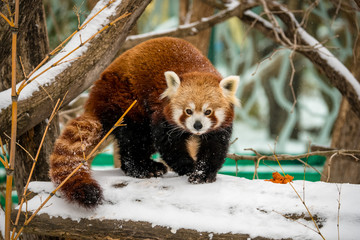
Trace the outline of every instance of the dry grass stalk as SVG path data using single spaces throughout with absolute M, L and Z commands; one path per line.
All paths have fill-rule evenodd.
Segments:
M 341 194 L 342 185 L 340 185 L 340 187 L 336 184 L 338 191 L 339 194 L 338 199 L 338 206 L 337 221 L 337 228 L 338 236 L 338 240 L 340 240 L 340 210 L 341 204 L 340 200 Z
M 313 222 L 317 230 L 317 233 L 325 240 L 324 236 L 322 235 L 318 225 L 315 220 L 310 211 L 305 202 L 301 197 L 291 182 L 289 182 L 289 184 L 292 188 L 304 206 Z M 281 165 L 279 160 L 278 160 L 276 155 L 274 151 L 273 154 L 282 171 L 283 175 L 286 176 L 286 175 Z
M 10 223 L 12 204 L 12 198 L 11 200 L 12 190 L 13 176 L 15 161 L 15 156 L 17 128 L 17 104 L 16 81 L 16 68 L 17 46 L 18 23 L 19 17 L 19 0 L 15 0 L 15 15 L 14 20 L 10 21 L 14 24 L 9 24 L 12 28 L 12 51 L 11 60 L 12 64 L 11 79 L 11 87 L 12 109 L 11 136 L 12 138 L 10 144 L 10 155 L 9 164 L 6 173 L 7 177 L 6 178 L 5 215 L 5 240 L 10 240 Z
M 37 214 L 45 205 L 55 194 L 68 180 L 69 179 L 91 158 L 98 149 L 100 146 L 107 138 L 112 132 L 114 129 L 120 126 L 124 126 L 122 123 L 124 118 L 126 115 L 136 103 L 137 101 L 135 100 L 123 114 L 113 126 L 107 133 L 86 157 L 83 162 L 78 165 L 58 186 L 57 188 L 53 190 L 47 198 L 42 203 L 32 214 L 24 223 L 14 238 L 15 240 L 19 238 L 20 235 L 24 229 L 24 227 L 28 225 L 31 221 Z M 21 211 L 21 208 L 19 208 L 19 211 Z
M 5 149 L 1 138 L 0 139 L 0 145 L 2 152 L 2 154 L 4 158 L 0 157 L 0 160 L 3 165 L 5 168 L 6 169 L 10 168 L 9 167 L 9 162 L 7 158 Z
M 66 94 L 61 102 L 60 103 L 60 98 L 57 102 L 50 117 L 45 130 L 41 141 L 39 145 L 37 153 L 34 159 L 32 156 L 33 162 L 32 168 L 31 170 L 26 184 L 24 188 L 24 190 L 21 201 L 19 207 L 18 213 L 14 224 L 14 228 L 13 229 L 11 238 L 13 239 L 14 237 L 15 231 L 19 220 L 22 207 L 23 204 L 26 199 L 28 187 L 34 171 L 40 152 L 41 149 L 44 143 L 46 134 L 47 134 L 49 127 L 53 119 L 59 110 L 66 96 Z
M 260 157 L 264 156 L 263 160 L 277 161 L 278 159 L 279 161 L 286 160 L 296 160 L 310 156 L 316 156 L 318 155 L 328 157 L 332 156 L 334 154 L 352 156 L 356 162 L 357 161 L 359 160 L 356 156 L 360 155 L 360 150 L 343 150 L 345 149 L 337 150 L 315 151 L 297 155 L 280 154 L 275 157 L 272 155 L 263 155 L 259 153 L 255 150 L 251 148 L 247 148 L 243 150 L 252 151 L 255 153 L 255 156 L 247 155 L 240 155 L 232 153 L 227 154 L 227 157 L 232 159 L 236 161 L 239 160 L 256 160 Z
M 13 20 L 11 20 L 5 16 L 5 15 L 0 12 L 0 16 L 12 27 L 14 27 L 14 23 Z
M 290 220 L 302 225 L 310 230 L 315 232 L 316 233 L 318 232 L 314 229 L 303 223 L 299 221 L 297 220 L 299 219 L 294 219 L 291 217 L 286 215 L 274 210 L 271 210 L 274 212 L 289 220 Z

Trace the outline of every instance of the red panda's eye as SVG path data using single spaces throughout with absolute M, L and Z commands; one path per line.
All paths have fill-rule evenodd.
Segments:
M 209 109 L 205 111 L 204 114 L 205 115 L 207 116 L 211 114 L 213 112 Z
M 187 109 L 185 110 L 186 114 L 191 115 L 192 115 L 193 111 L 191 109 Z

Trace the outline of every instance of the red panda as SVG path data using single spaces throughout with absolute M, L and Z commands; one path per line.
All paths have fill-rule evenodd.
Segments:
M 229 144 L 234 116 L 234 106 L 240 104 L 235 95 L 239 80 L 237 76 L 223 78 L 206 57 L 190 43 L 180 39 L 164 37 L 144 42 L 127 51 L 120 56 L 101 74 L 100 79 L 95 82 L 85 106 L 85 113 L 67 124 L 61 136 L 56 140 L 53 152 L 50 158 L 50 175 L 53 182 L 59 185 L 75 167 L 82 162 L 84 158 L 114 124 L 135 99 L 139 103 L 124 117 L 125 126 L 118 127 L 113 133 L 118 143 L 122 170 L 128 175 L 139 178 L 159 177 L 167 171 L 167 167 L 162 163 L 151 160 L 151 154 L 158 152 L 167 166 L 180 175 L 187 175 L 189 183 L 209 183 L 215 181 L 217 172 L 224 162 Z M 103 201 L 102 191 L 99 185 L 92 177 L 88 164 L 86 164 L 59 189 L 66 199 L 86 208 L 95 207 Z

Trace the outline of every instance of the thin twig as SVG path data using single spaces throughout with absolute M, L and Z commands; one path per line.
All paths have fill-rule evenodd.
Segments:
M 291 74 L 289 83 L 289 87 L 290 87 L 293 99 L 293 104 L 290 113 L 293 113 L 297 102 L 297 100 L 295 92 L 293 85 L 293 82 L 296 70 L 295 71 L 294 60 L 295 50 L 292 50 L 290 55 L 289 55 L 291 70 Z
M 333 155 L 334 154 L 354 156 L 355 158 L 355 155 L 360 155 L 360 150 L 347 150 L 341 149 L 343 150 L 338 150 L 316 151 L 303 154 L 295 155 L 281 154 L 277 155 L 277 159 L 280 161 L 285 160 L 295 160 L 303 158 L 305 158 L 308 156 L 318 156 L 316 155 L 322 156 L 329 157 Z M 259 157 L 264 156 L 264 160 L 277 161 L 275 157 L 272 155 L 263 155 L 251 148 L 247 148 L 243 150 L 248 150 L 253 151 L 256 155 L 257 156 L 245 155 L 240 155 L 232 153 L 227 154 L 227 157 L 236 161 L 239 160 L 255 160 Z M 356 157 L 354 160 L 357 161 Z M 351 154 L 353 155 L 348 155 Z
M 60 98 L 57 102 L 50 117 L 46 127 L 40 143 L 38 149 L 36 156 L 33 158 L 33 162 L 32 167 L 30 171 L 26 185 L 25 185 L 21 201 L 17 215 L 12 233 L 12 239 L 14 238 L 16 227 L 18 223 L 22 207 L 23 204 L 26 198 L 28 187 L 29 184 L 33 174 L 37 161 L 47 133 L 52 120 L 60 108 L 66 95 L 65 95 L 62 101 L 60 103 Z
M 6 186 L 5 216 L 5 240 L 10 240 L 10 232 L 12 201 L 12 193 L 13 177 L 15 162 L 16 147 L 17 127 L 17 120 L 18 96 L 16 92 L 16 68 L 17 64 L 16 60 L 17 54 L 17 42 L 19 15 L 19 0 L 15 0 L 15 15 L 12 28 L 13 28 L 12 34 L 11 57 L 11 96 L 12 104 L 11 131 L 10 154 L 9 165 L 7 169 Z
M 310 227 L 305 224 L 300 222 L 296 219 L 292 219 L 292 218 L 282 214 L 283 213 L 277 212 L 279 211 L 271 210 L 274 212 L 282 216 L 287 219 L 295 222 L 300 224 L 309 229 L 315 232 L 316 233 L 318 233 L 316 230 Z
M 337 221 L 337 228 L 338 236 L 338 240 L 340 240 L 340 209 L 341 205 L 340 201 L 342 186 L 341 184 L 339 189 L 338 185 L 336 185 L 338 189 L 339 196 L 338 197 L 338 206 Z
M 8 19 L 5 15 L 0 12 L 0 16 L 11 26 L 9 27 L 14 27 L 14 23 Z
M 3 143 L 1 137 L 0 138 L 0 147 L 1 145 L 2 154 L 4 158 L 4 159 L 0 157 L 0 160 L 3 165 L 4 165 L 5 169 L 8 169 L 9 167 L 8 163 L 9 163 L 7 158 L 5 149 L 3 145 Z
M 289 184 L 292 188 L 298 197 L 301 201 L 307 211 L 315 226 L 317 230 L 317 233 L 325 240 L 325 239 L 321 233 L 321 232 L 317 224 L 312 215 L 305 202 L 301 197 L 291 182 L 289 182 Z M 281 169 L 284 176 L 285 177 L 286 175 L 281 165 L 279 160 L 278 160 L 276 155 L 274 151 L 273 150 L 273 154 L 277 162 Z
M 255 168 L 253 178 L 254 180 L 256 176 L 258 180 L 259 177 L 258 175 L 258 171 L 259 165 L 261 160 L 263 160 L 264 156 L 261 157 L 256 160 L 254 160 Z
M 330 157 L 327 165 L 328 169 L 327 176 L 328 174 L 327 181 L 328 183 L 330 178 L 331 165 L 333 158 L 337 155 L 339 154 L 336 152 L 335 153 L 330 156 L 332 157 Z
M 19 56 L 19 59 L 22 70 L 24 77 L 25 78 L 27 78 L 26 71 L 25 73 L 25 68 L 23 64 L 21 56 Z

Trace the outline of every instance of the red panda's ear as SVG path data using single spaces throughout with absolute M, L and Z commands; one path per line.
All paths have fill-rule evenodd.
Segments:
M 167 97 L 170 99 L 176 92 L 178 88 L 180 85 L 180 79 L 178 75 L 174 72 L 172 71 L 168 71 L 164 73 L 167 85 L 167 89 L 160 95 L 160 99 Z
M 240 106 L 240 102 L 239 100 L 236 96 L 236 92 L 239 85 L 240 77 L 238 76 L 229 76 L 220 81 L 220 86 L 222 90 L 225 97 L 233 104 L 237 106 Z

